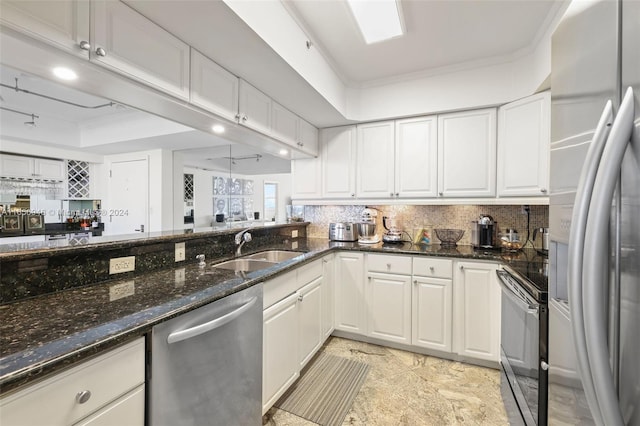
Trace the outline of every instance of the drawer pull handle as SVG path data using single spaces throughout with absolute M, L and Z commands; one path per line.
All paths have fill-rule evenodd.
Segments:
M 432 266 L 429 267 L 429 268 L 432 273 L 435 271 L 435 268 Z
M 391 269 L 391 263 L 387 263 L 387 265 L 386 263 L 387 269 Z
M 417 285 L 418 283 L 418 281 L 417 280 L 412 281 L 415 282 L 413 283 Z
M 91 392 L 88 390 L 83 390 L 85 391 L 78 392 L 76 396 L 76 399 L 77 403 L 82 404 L 86 403 L 90 398 L 91 396 Z
M 462 265 L 460 265 L 459 268 L 460 270 L 464 270 L 464 266 Z
M 304 298 L 304 295 L 303 294 L 299 294 L 298 298 L 296 299 L 301 302 L 302 302 Z

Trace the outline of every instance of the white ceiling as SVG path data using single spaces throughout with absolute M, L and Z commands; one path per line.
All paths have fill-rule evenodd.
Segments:
M 428 72 L 453 66 L 500 60 L 523 53 L 533 48 L 550 23 L 561 5 L 559 0 L 400 0 L 406 35 L 397 38 L 369 45 L 365 44 L 346 3 L 341 0 L 283 0 L 285 6 L 335 69 L 349 84 L 358 86 L 375 81 L 411 74 Z

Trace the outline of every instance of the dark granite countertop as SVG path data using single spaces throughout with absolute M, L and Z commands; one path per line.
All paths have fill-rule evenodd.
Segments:
M 450 257 L 511 263 L 523 263 L 539 260 L 534 250 L 525 250 L 515 253 L 475 251 L 470 245 L 447 248 L 436 245 L 389 244 L 362 245 L 355 243 L 330 242 L 326 239 L 302 238 L 271 247 L 275 249 L 301 251 L 305 253 L 267 269 L 238 276 L 232 271 L 216 269 L 210 266 L 226 259 L 207 259 L 207 267 L 201 268 L 195 263 L 184 264 L 179 267 L 161 270 L 123 280 L 113 280 L 6 304 L 0 306 L 0 389 L 3 393 L 150 331 L 154 325 L 249 287 L 335 250 L 352 250 L 370 252 Z M 135 287 L 133 295 L 115 300 L 110 296 L 110 288 L 124 285 Z

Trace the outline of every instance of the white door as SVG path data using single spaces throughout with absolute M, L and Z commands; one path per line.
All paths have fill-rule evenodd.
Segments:
M 323 341 L 322 336 L 322 285 L 323 277 L 319 277 L 298 291 L 298 308 L 299 364 L 300 368 L 303 368 L 320 347 Z
M 334 271 L 335 263 L 333 254 L 323 257 L 323 271 L 322 294 L 322 311 L 323 313 L 322 324 L 324 339 L 328 338 L 334 329 Z
M 414 277 L 412 303 L 412 345 L 447 352 L 452 352 L 452 281 L 448 279 Z
M 293 191 L 292 189 L 292 199 L 318 199 L 322 197 L 321 176 L 321 159 L 319 158 L 301 159 L 296 159 L 291 162 Z
M 322 174 L 322 188 L 323 198 L 355 198 L 355 183 L 356 175 L 355 171 L 356 161 L 356 137 L 355 126 L 340 127 L 321 129 Z
M 238 113 L 238 94 L 239 78 L 229 72 L 199 52 L 192 48 L 191 51 L 191 86 L 190 95 L 191 103 L 204 108 L 232 121 L 235 121 Z
M 357 174 L 356 182 L 357 188 L 356 195 L 361 198 L 388 198 L 396 196 L 394 185 L 394 151 L 395 127 L 393 121 L 362 124 L 357 126 L 357 162 L 356 166 Z
M 271 113 L 271 128 L 272 136 L 292 147 L 299 147 L 298 134 L 298 124 L 299 118 L 294 114 L 276 102 L 271 103 L 272 108 Z
M 140 160 L 116 162 L 111 163 L 111 169 L 109 183 L 109 198 L 108 203 L 103 203 L 104 210 L 102 219 L 105 224 L 105 234 L 109 235 L 124 234 L 131 234 L 137 232 L 145 232 L 148 228 L 148 162 L 145 158 Z
M 335 295 L 335 328 L 341 330 L 362 334 L 366 334 L 364 311 L 364 258 L 362 253 L 353 253 L 341 252 L 336 255 L 335 260 L 336 264 L 334 285 Z
M 395 186 L 396 196 L 402 198 L 425 197 L 437 197 L 437 117 L 420 117 L 396 121 L 395 152 Z
M 446 197 L 495 197 L 496 183 L 496 109 L 487 109 L 467 111 L 438 116 L 438 151 L 439 195 Z
M 369 336 L 400 343 L 410 344 L 411 336 L 411 277 L 407 275 L 401 275 L 374 273 L 368 273 L 366 285 L 367 332 Z
M 239 83 L 239 122 L 244 125 L 250 128 L 258 131 L 266 135 L 271 135 L 271 129 L 272 99 L 245 81 L 241 79 Z
M 314 156 L 318 156 L 318 135 L 319 133 L 317 128 L 299 117 L 299 130 L 298 134 L 299 138 L 299 148 L 304 152 Z

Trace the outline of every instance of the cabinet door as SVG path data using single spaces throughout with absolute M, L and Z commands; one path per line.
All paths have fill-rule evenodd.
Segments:
M 412 345 L 447 352 L 452 352 L 452 310 L 453 306 L 452 295 L 452 281 L 448 279 L 443 279 L 419 277 L 414 277 L 412 301 Z
M 299 368 L 303 368 L 321 346 L 323 341 L 322 322 L 322 283 L 323 277 L 319 277 L 314 280 L 298 291 L 298 312 Z
M 143 426 L 145 423 L 145 386 L 141 384 L 138 388 L 119 398 L 115 401 L 74 425 L 75 426 L 110 426 L 114 425 Z
M 456 262 L 455 266 L 454 287 L 454 318 L 455 350 L 458 354 L 479 359 L 499 362 L 500 328 L 500 312 L 501 307 L 500 290 L 496 274 L 497 265 L 493 264 L 469 262 Z
M 355 198 L 355 177 L 356 151 L 355 126 L 341 127 L 322 129 L 321 134 L 322 168 L 322 192 L 324 198 Z
M 300 159 L 292 160 L 291 164 L 292 174 L 292 199 L 318 199 L 322 197 L 322 185 L 321 181 L 322 171 L 322 162 L 320 158 L 311 158 L 309 159 Z
M 229 72 L 217 64 L 194 49 L 191 49 L 191 79 L 190 102 L 234 122 L 238 113 L 238 94 L 239 78 Z
M 279 104 L 272 101 L 271 120 L 271 135 L 275 138 L 283 142 L 292 147 L 299 147 L 298 134 L 298 123 L 299 119 L 296 115 Z
M 369 272 L 367 277 L 366 290 L 367 335 L 378 338 L 399 343 L 411 344 L 411 276 L 376 273 Z
M 330 255 L 323 258 L 322 307 L 322 327 L 324 339 L 328 338 L 334 330 L 334 280 L 335 270 L 334 272 L 335 264 L 334 255 Z
M 298 352 L 297 293 L 293 293 L 287 298 L 265 310 L 263 314 L 263 382 L 262 395 L 263 415 L 273 404 L 299 376 L 298 361 Z
M 395 140 L 395 190 L 399 198 L 432 197 L 437 196 L 437 121 L 436 117 L 423 117 L 396 121 L 395 128 L 396 133 Z
M 298 135 L 299 139 L 299 146 L 302 151 L 311 155 L 317 156 L 319 151 L 318 148 L 318 129 L 314 126 L 299 117 L 299 131 Z
M 250 128 L 258 131 L 266 135 L 271 135 L 271 122 L 272 100 L 266 95 L 245 81 L 241 79 L 239 86 L 239 109 L 240 123 Z
M 497 184 L 498 196 L 548 196 L 550 141 L 550 93 L 546 92 L 531 96 L 503 106 L 499 109 L 498 122 L 498 153 Z
M 14 155 L 8 155 L 0 154 L 0 176 L 5 177 L 18 177 L 30 179 L 34 177 L 35 169 L 34 170 L 35 164 L 33 158 Z
M 438 119 L 438 190 L 440 196 L 449 197 L 495 197 L 496 177 L 496 110 L 492 108 L 440 115 Z
M 19 0 L 1 0 L 0 5 L 0 21 L 7 26 L 59 48 L 88 59 L 90 51 L 79 48 L 81 42 L 89 43 L 90 4 L 88 0 L 29 1 Z
M 91 2 L 92 25 L 92 47 L 90 59 L 129 77 L 134 78 L 180 98 L 189 100 L 189 65 L 190 49 L 188 45 L 120 1 L 96 0 Z M 97 53 L 99 48 L 104 49 L 104 56 Z
M 356 196 L 363 198 L 388 198 L 397 196 L 394 186 L 394 148 L 395 130 L 394 121 L 363 124 L 357 126 L 357 161 L 356 165 L 357 173 L 356 183 L 357 187 Z
M 36 158 L 34 161 L 34 176 L 40 179 L 53 180 L 58 181 L 62 181 L 66 179 L 66 164 L 64 161 L 56 160 L 40 159 Z
M 364 311 L 364 265 L 362 253 L 351 253 L 341 252 L 336 255 L 335 260 L 336 262 L 334 286 L 335 292 L 335 328 L 341 330 L 361 334 L 366 334 Z

